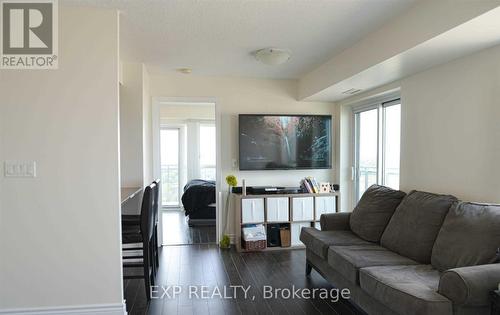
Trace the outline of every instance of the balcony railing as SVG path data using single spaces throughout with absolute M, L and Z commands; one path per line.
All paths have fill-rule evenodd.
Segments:
M 162 206 L 178 206 L 180 203 L 179 197 L 180 193 L 179 180 L 179 169 L 177 165 L 161 165 L 161 179 L 163 184 L 161 185 L 162 189 Z M 200 178 L 207 180 L 215 180 L 216 176 L 216 170 L 215 166 L 202 166 L 200 169 Z
M 366 189 L 377 182 L 377 167 L 359 167 L 359 185 L 358 189 L 359 195 L 358 197 L 359 199 Z M 384 185 L 395 189 L 399 188 L 399 168 L 386 168 L 384 176 Z
M 214 166 L 201 166 L 200 171 L 200 178 L 206 180 L 215 180 L 216 178 L 216 167 Z
M 161 180 L 163 184 L 161 185 L 162 189 L 162 206 L 175 206 L 179 205 L 179 169 L 177 165 L 161 165 Z

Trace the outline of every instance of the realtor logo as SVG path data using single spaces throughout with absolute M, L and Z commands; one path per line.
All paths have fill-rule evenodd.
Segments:
M 2 19 L 1 26 L 1 43 L 0 68 L 5 69 L 56 69 L 58 66 L 58 23 L 57 0 L 32 0 L 30 1 L 0 0 L 1 14 Z

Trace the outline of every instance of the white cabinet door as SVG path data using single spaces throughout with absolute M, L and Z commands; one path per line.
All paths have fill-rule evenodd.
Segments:
M 292 198 L 292 221 L 313 221 L 313 214 L 314 202 L 313 197 L 300 197 L 296 198 Z
M 302 227 L 310 227 L 310 223 L 306 222 L 301 222 L 303 223 L 291 223 L 291 246 L 302 245 L 304 244 L 300 241 L 300 234 Z
M 267 211 L 267 222 L 284 222 L 289 221 L 289 198 L 285 197 L 273 197 L 266 199 Z
M 336 202 L 335 196 L 325 196 L 323 197 L 315 197 L 316 205 L 315 210 L 316 208 L 315 219 L 316 220 L 320 220 L 320 216 L 323 214 L 330 213 L 335 213 L 336 211 Z
M 242 204 L 241 213 L 242 223 L 257 223 L 264 222 L 264 198 L 253 198 L 251 199 L 242 199 Z

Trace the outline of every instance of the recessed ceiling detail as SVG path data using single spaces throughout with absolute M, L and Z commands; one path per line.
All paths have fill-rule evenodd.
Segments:
M 360 89 L 351 88 L 351 89 L 346 90 L 342 92 L 342 94 L 349 95 L 353 95 L 360 92 L 362 90 Z

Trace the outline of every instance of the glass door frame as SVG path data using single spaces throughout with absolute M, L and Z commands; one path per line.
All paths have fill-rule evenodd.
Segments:
M 217 134 L 217 130 L 215 121 L 211 120 L 200 120 L 198 126 L 198 137 L 201 139 L 201 129 L 204 125 L 205 126 L 213 127 L 215 131 L 215 137 L 214 142 L 216 142 Z M 201 171 L 203 168 L 203 166 L 213 167 L 216 171 L 217 165 L 217 158 L 215 155 L 215 164 L 213 165 L 203 165 L 201 161 L 201 140 L 200 140 L 198 144 L 199 148 L 198 165 L 200 173 L 200 179 L 201 177 Z M 216 148 L 214 148 L 215 150 L 216 152 Z
M 182 184 L 183 169 L 184 161 L 183 162 L 184 154 L 183 155 L 184 146 L 183 141 L 185 133 L 185 127 L 181 124 L 162 124 L 160 127 L 160 155 L 161 153 L 161 131 L 166 130 L 178 130 L 178 205 L 164 205 L 161 201 L 161 209 L 165 210 L 169 210 L 176 209 L 181 207 L 181 199 L 183 190 L 181 186 Z M 160 156 L 160 177 L 161 175 L 161 154 Z M 162 182 L 162 187 L 166 186 L 166 182 Z M 162 191 L 159 196 L 162 197 Z M 163 198 L 159 199 L 162 201 Z
M 377 111 L 377 148 L 376 175 L 377 183 L 384 185 L 385 155 L 385 151 L 386 119 L 386 114 L 384 108 L 400 104 L 402 103 L 399 95 L 393 95 L 374 99 L 365 103 L 352 107 L 353 120 L 354 124 L 353 148 L 354 148 L 352 173 L 354 201 L 357 203 L 359 194 L 360 166 L 360 117 L 360 113 L 376 109 Z

